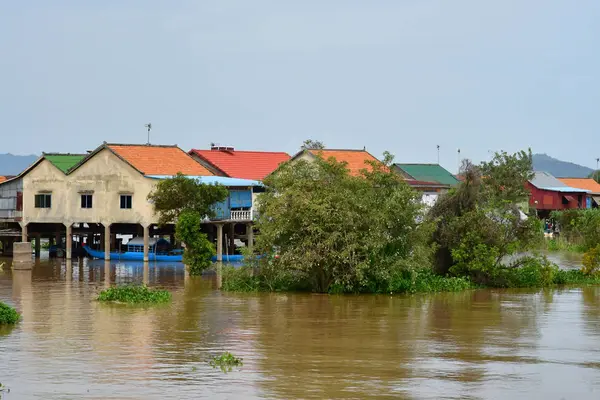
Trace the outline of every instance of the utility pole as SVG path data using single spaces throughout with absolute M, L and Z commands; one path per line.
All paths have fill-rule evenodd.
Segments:
M 148 124 L 145 124 L 146 129 L 147 127 L 147 144 L 150 145 L 150 131 L 152 127 L 151 123 L 147 123 Z
M 437 163 L 439 166 L 440 160 L 440 145 L 437 145 Z

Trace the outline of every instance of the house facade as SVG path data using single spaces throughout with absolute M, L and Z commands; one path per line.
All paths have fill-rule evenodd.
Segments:
M 230 196 L 219 206 L 217 218 L 205 221 L 211 234 L 214 228 L 218 247 L 222 250 L 223 226 L 229 225 L 227 236 L 233 243 L 236 224 L 251 225 L 253 220 L 252 196 L 254 187 L 261 187 L 260 182 L 216 176 L 185 152 L 176 146 L 117 144 L 104 143 L 95 150 L 71 159 L 57 155 L 45 155 L 18 177 L 21 185 L 22 209 L 19 222 L 24 242 L 30 235 L 56 237 L 58 244 L 60 236 L 65 237 L 67 259 L 71 257 L 73 243 L 92 246 L 96 245 L 104 250 L 105 259 L 110 259 L 110 251 L 117 246 L 116 234 L 129 234 L 143 237 L 144 243 L 149 243 L 151 236 L 173 234 L 174 226 L 158 227 L 158 220 L 148 196 L 159 181 L 180 173 L 208 184 L 221 184 L 230 188 Z M 148 246 L 145 246 L 144 260 L 148 260 Z M 253 234 L 245 232 L 245 238 Z M 8 188 L 9 181 L 2 185 Z
M 535 172 L 533 178 L 526 184 L 530 193 L 529 202 L 529 207 L 535 209 L 539 217 L 547 217 L 551 211 L 571 209 L 579 209 L 586 208 L 586 199 L 588 191 L 584 189 L 575 188 L 567 185 L 548 173 L 544 172 Z
M 588 191 L 586 199 L 586 208 L 598 208 L 600 205 L 600 184 L 591 178 L 558 178 L 561 182 L 571 187 L 587 190 Z

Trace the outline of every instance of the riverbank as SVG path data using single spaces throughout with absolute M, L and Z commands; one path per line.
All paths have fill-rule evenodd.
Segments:
M 363 287 L 361 291 L 345 291 L 343 287 L 333 284 L 329 290 L 329 294 L 357 293 L 366 294 L 400 294 L 450 292 L 455 292 L 481 288 L 536 288 L 570 286 L 600 285 L 600 275 L 586 275 L 579 269 L 561 269 L 552 264 L 544 265 L 532 264 L 512 269 L 505 268 L 497 270 L 487 276 L 482 276 L 477 283 L 472 277 L 439 276 L 426 269 L 399 272 L 388 279 L 377 282 L 371 282 Z M 231 267 L 222 267 L 222 290 L 229 292 L 310 292 L 309 286 L 302 283 L 302 280 L 290 273 L 269 275 L 257 273 L 255 269 L 248 267 L 235 268 Z

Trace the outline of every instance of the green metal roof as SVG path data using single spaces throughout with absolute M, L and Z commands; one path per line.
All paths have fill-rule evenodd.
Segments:
M 46 159 L 59 169 L 66 174 L 69 169 L 74 166 L 82 160 L 86 155 L 72 154 L 45 154 L 44 157 Z
M 430 182 L 434 182 L 447 185 L 456 185 L 460 182 L 455 176 L 438 164 L 395 164 L 397 167 L 416 180 Z

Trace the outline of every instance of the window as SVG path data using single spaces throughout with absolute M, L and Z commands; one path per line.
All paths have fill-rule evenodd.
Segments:
M 35 197 L 35 208 L 51 208 L 51 194 L 36 194 Z
M 131 209 L 132 207 L 132 196 L 130 195 L 121 195 L 120 198 L 120 208 L 123 209 Z
M 92 208 L 92 195 L 90 194 L 82 194 L 81 197 L 81 208 L 85 208 L 89 209 Z

